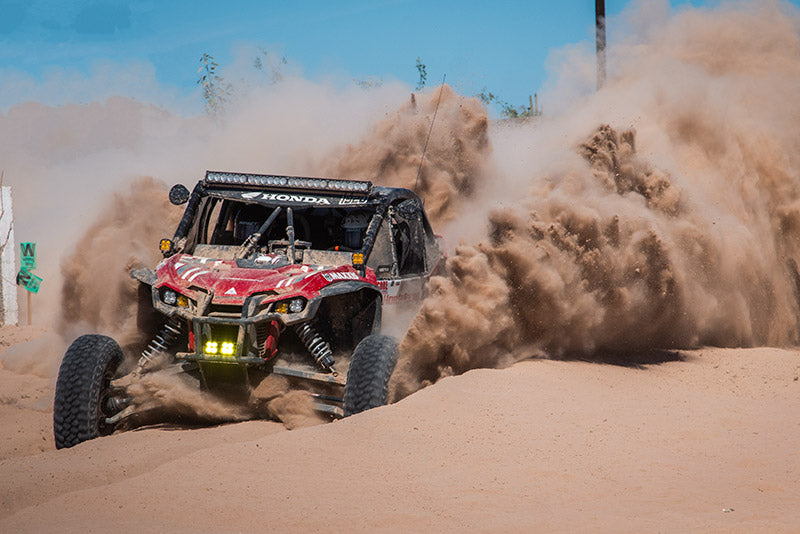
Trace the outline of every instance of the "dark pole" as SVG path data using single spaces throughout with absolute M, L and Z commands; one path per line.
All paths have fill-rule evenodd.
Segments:
M 596 14 L 596 36 L 597 70 L 597 90 L 602 88 L 606 79 L 606 29 L 605 0 L 595 0 Z

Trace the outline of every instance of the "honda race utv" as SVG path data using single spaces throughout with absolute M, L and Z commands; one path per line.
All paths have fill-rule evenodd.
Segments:
M 310 391 L 316 410 L 339 418 L 385 404 L 397 354 L 397 341 L 380 333 L 382 308 L 421 300 L 427 279 L 444 265 L 440 239 L 434 235 L 417 194 L 405 189 L 372 186 L 371 182 L 218 172 L 208 172 L 191 193 L 182 185 L 173 186 L 168 197 L 174 205 L 188 204 L 173 238 L 160 241 L 164 258 L 154 269 L 137 269 L 130 273 L 140 284 L 139 326 L 153 340 L 125 364 L 122 348 L 111 338 L 99 335 L 81 335 L 68 349 L 61 364 L 55 393 L 54 428 L 56 448 L 65 448 L 135 423 L 138 412 L 123 384 L 157 368 L 167 368 L 208 391 L 239 402 L 251 402 L 255 387 L 270 375 L 280 375 L 295 387 Z

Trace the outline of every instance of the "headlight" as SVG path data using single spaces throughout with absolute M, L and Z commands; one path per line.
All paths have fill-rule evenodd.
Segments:
M 279 313 L 298 313 L 304 310 L 306 304 L 306 300 L 300 296 L 295 298 L 286 300 L 275 303 L 273 310 Z
M 169 290 L 165 290 L 162 295 L 162 299 L 166 304 L 174 306 L 177 302 L 177 295 L 175 291 Z
M 302 311 L 305 305 L 304 299 L 298 298 L 296 299 L 292 299 L 289 304 L 289 311 L 293 313 L 297 313 Z
M 172 306 L 176 306 L 183 308 L 189 308 L 189 300 L 186 296 L 182 295 L 171 289 L 167 288 L 163 288 L 161 291 L 161 300 L 166 304 Z

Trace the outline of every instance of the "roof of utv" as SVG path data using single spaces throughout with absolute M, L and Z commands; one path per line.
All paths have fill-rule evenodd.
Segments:
M 306 177 L 211 171 L 207 171 L 201 183 L 205 192 L 222 197 L 267 204 L 283 204 L 287 203 L 307 206 L 312 205 L 335 207 L 382 204 L 396 200 L 413 199 L 418 200 L 417 194 L 407 189 L 375 186 L 369 181 Z

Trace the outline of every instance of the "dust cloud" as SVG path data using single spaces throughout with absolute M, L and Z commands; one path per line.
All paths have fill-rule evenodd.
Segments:
M 379 123 L 357 144 L 347 146 L 343 153 L 334 155 L 336 160 L 326 173 L 333 176 L 371 179 L 377 184 L 414 190 L 424 202 L 427 213 L 433 225 L 437 227 L 452 220 L 463 206 L 463 201 L 471 196 L 484 178 L 486 161 L 490 151 L 487 111 L 477 99 L 460 96 L 446 84 L 423 93 L 412 94 L 408 102 Z
M 151 372 L 139 375 L 130 374 L 122 377 L 114 384 L 125 388 L 136 413 L 128 426 L 137 426 L 167 422 L 181 425 L 265 419 L 280 421 L 288 430 L 320 424 L 330 420 L 316 411 L 312 394 L 308 391 L 300 389 L 291 389 L 286 378 L 269 374 L 254 390 L 248 399 L 230 399 L 202 389 L 198 381 L 183 373 L 177 373 L 168 369 L 157 369 Z
M 784 346 L 798 343 L 798 244 L 800 240 L 800 106 L 795 95 L 800 82 L 800 20 L 794 8 L 776 2 L 726 5 L 713 10 L 687 10 L 643 26 L 635 23 L 650 11 L 628 13 L 631 35 L 609 51 L 614 59 L 607 87 L 559 115 L 497 132 L 492 175 L 504 177 L 495 194 L 502 207 L 487 214 L 486 238 L 477 243 L 462 243 L 448 261 L 449 275 L 431 281 L 430 294 L 401 344 L 401 358 L 392 383 L 392 398 L 398 399 L 444 376 L 477 367 L 503 366 L 528 356 L 602 358 L 611 353 L 635 358 L 646 351 L 711 345 L 730 347 L 762 345 Z M 562 67 L 566 73 L 553 85 L 558 89 L 585 65 L 589 58 L 579 57 Z M 523 146 L 534 153 L 513 152 Z M 513 202 L 513 193 L 526 200 Z
M 111 201 L 79 240 L 74 252 L 62 261 L 62 309 L 59 331 L 68 339 L 82 332 L 104 333 L 118 341 L 129 360 L 135 360 L 148 341 L 138 322 L 138 282 L 129 277 L 129 270 L 154 265 L 160 256 L 156 245 L 160 237 L 169 237 L 183 211 L 168 204 L 166 184 L 151 178 L 139 178 L 122 190 L 114 193 Z M 422 153 L 434 113 L 438 116 L 433 126 L 441 130 L 430 142 L 419 180 L 418 189 L 435 221 L 451 219 L 462 201 L 470 195 L 481 178 L 488 151 L 487 114 L 477 100 L 457 96 L 447 85 L 420 95 L 391 113 L 359 141 L 342 150 L 332 150 L 328 160 L 319 164 L 329 169 L 321 173 L 341 177 L 372 178 L 382 185 L 414 187 Z M 247 408 L 197 392 L 173 375 L 157 372 L 144 375 L 127 387 L 132 399 L 139 410 L 155 412 L 158 408 L 184 419 L 192 417 L 210 421 L 244 419 L 265 416 L 280 420 L 290 429 L 322 422 L 307 392 L 286 389 Z M 299 174 L 315 174 L 307 169 Z
M 791 345 L 798 342 L 797 266 L 800 259 L 800 136 L 800 18 L 793 7 L 773 1 L 670 12 L 667 2 L 642 2 L 611 24 L 608 85 L 594 94 L 594 57 L 577 46 L 555 53 L 550 61 L 557 68 L 542 95 L 546 116 L 524 123 L 491 123 L 479 101 L 461 96 L 447 86 L 412 95 L 399 83 L 367 91 L 356 88 L 336 90 L 291 76 L 241 97 L 219 124 L 202 118 L 185 118 L 118 98 L 84 108 L 20 105 L 0 117 L 0 132 L 14 150 L 6 175 L 18 178 L 20 228 L 45 232 L 40 213 L 49 211 L 65 223 L 46 238 L 63 268 L 42 287 L 45 294 L 63 278 L 63 305 L 55 322 L 67 336 L 92 331 L 113 333 L 126 347 L 135 345 L 134 283 L 126 274 L 132 266 L 156 262 L 158 238 L 171 234 L 178 213 L 166 203 L 164 180 L 191 185 L 208 168 L 371 179 L 378 184 L 414 188 L 421 196 L 436 229 L 461 241 L 448 261 L 448 275 L 432 280 L 429 295 L 401 344 L 401 355 L 391 387 L 394 400 L 444 376 L 477 367 L 499 367 L 530 356 L 598 358 L 607 353 L 634 354 L 648 350 L 709 346 Z M 304 418 L 309 397 L 280 401 L 285 391 L 269 399 L 275 417 Z M 26 147 L 9 133 L 29 119 L 25 132 L 48 131 L 35 148 Z M 87 190 L 96 199 L 122 188 L 102 211 L 85 205 Z M 434 113 L 436 118 L 418 181 L 417 172 Z M 171 388 L 157 381 L 150 398 Z M 133 176 L 156 176 L 130 184 Z M 117 121 L 111 109 L 126 110 Z
M 117 341 L 127 354 L 147 343 L 137 323 L 138 291 L 140 283 L 129 276 L 131 270 L 146 267 L 151 268 L 162 258 L 157 246 L 160 238 L 172 236 L 167 229 L 176 227 L 182 213 L 181 209 L 169 204 L 166 185 L 151 178 L 141 178 L 131 182 L 127 191 L 115 193 L 111 202 L 99 215 L 96 221 L 78 240 L 74 252 L 62 261 L 62 310 L 59 330 L 66 337 L 72 337 L 76 331 L 87 331 L 109 335 Z

